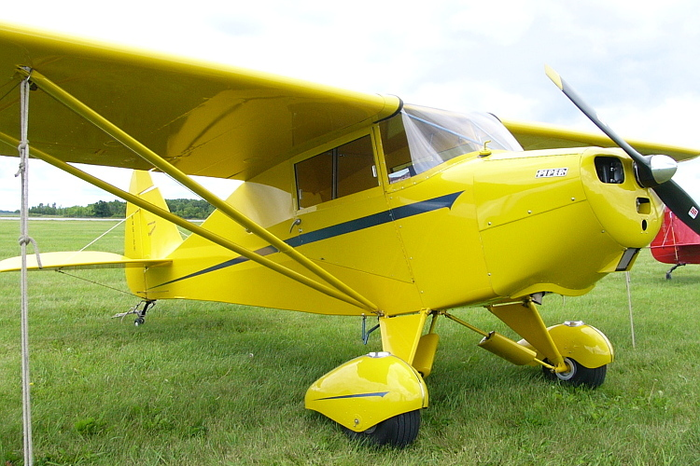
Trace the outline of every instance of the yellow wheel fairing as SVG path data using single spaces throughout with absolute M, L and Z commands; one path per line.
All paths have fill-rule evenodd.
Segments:
M 548 327 L 548 331 L 557 348 L 563 357 L 573 359 L 583 366 L 590 369 L 599 368 L 614 361 L 614 351 L 612 345 L 606 336 L 596 328 L 579 321 L 567 321 L 567 322 Z M 527 340 L 520 340 L 519 344 L 529 348 L 534 348 Z M 537 358 L 542 359 L 546 356 L 539 352 Z
M 426 385 L 419 373 L 402 359 L 385 352 L 379 352 L 359 357 L 340 366 L 317 380 L 308 390 L 305 397 L 305 407 L 322 414 L 354 432 L 362 432 L 389 418 L 428 406 L 428 393 Z
M 602 332 L 593 326 L 587 325 L 580 321 L 569 321 L 564 323 L 549 327 L 549 332 L 556 345 L 563 357 L 573 359 L 585 367 L 590 368 L 596 368 L 613 362 L 614 356 L 613 348 L 610 342 Z

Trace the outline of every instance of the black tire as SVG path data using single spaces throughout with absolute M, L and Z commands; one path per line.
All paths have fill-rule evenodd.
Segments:
M 596 368 L 588 368 L 582 365 L 575 360 L 569 358 L 565 358 L 566 363 L 571 368 L 568 372 L 556 373 L 549 369 L 543 366 L 543 371 L 547 377 L 553 380 L 558 380 L 563 383 L 574 386 L 585 386 L 592 389 L 596 388 L 603 384 L 606 376 L 607 369 L 607 365 Z
M 417 437 L 420 425 L 420 411 L 416 410 L 407 413 L 403 413 L 383 421 L 367 430 L 362 432 L 355 432 L 348 429 L 344 429 L 347 434 L 350 438 L 368 442 L 373 445 L 382 446 L 386 445 L 397 448 L 404 448 L 413 442 Z

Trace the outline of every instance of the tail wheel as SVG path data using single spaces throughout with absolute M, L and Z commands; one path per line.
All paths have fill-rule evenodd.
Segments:
M 553 380 L 558 379 L 564 383 L 576 386 L 586 386 L 590 388 L 596 388 L 604 383 L 607 370 L 607 364 L 597 368 L 587 368 L 571 358 L 565 358 L 565 362 L 569 368 L 567 371 L 556 373 L 545 367 L 542 368 L 547 377 Z
M 362 432 L 355 432 L 345 428 L 347 435 L 351 438 L 369 442 L 376 445 L 387 445 L 398 448 L 404 448 L 413 442 L 417 437 L 420 425 L 420 410 L 415 410 L 395 416 L 383 421 L 367 430 Z

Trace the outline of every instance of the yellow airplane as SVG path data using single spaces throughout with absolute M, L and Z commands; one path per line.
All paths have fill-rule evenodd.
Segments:
M 614 349 L 598 329 L 575 320 L 547 327 L 536 308 L 546 294 L 583 295 L 608 273 L 630 270 L 640 249 L 651 243 L 662 223 L 664 203 L 698 232 L 697 206 L 672 180 L 677 161 L 694 157 L 700 150 L 633 141 L 628 143 L 616 136 L 552 69 L 546 71 L 555 84 L 609 136 L 590 134 L 539 124 L 502 121 L 489 114 L 459 113 L 406 104 L 396 97 L 353 92 L 241 69 L 122 48 L 0 24 L 0 139 L 11 156 L 21 142 L 20 121 L 28 122 L 30 154 L 128 201 L 124 255 L 93 252 L 41 253 L 41 269 L 122 265 L 131 292 L 142 300 L 135 322 L 141 324 L 149 307 L 159 299 L 195 299 L 324 314 L 362 317 L 364 338 L 378 327 L 383 350 L 355 358 L 318 379 L 307 391 L 305 405 L 342 425 L 350 435 L 403 448 L 418 435 L 421 409 L 428 407 L 427 385 L 438 343 L 435 323 L 443 318 L 459 323 L 482 337 L 477 345 L 513 363 L 540 367 L 553 378 L 566 383 L 596 387 L 603 383 Z M 147 171 L 164 171 L 217 209 L 201 226 L 171 214 Z M 483 306 L 523 338 L 519 341 L 474 326 L 449 313 L 457 306 Z M 75 167 L 71 162 L 136 169 L 127 193 Z M 225 200 L 214 195 L 189 175 L 236 179 L 244 182 Z M 0 261 L 0 271 L 20 270 L 19 259 Z M 194 233 L 183 240 L 177 226 Z M 366 317 L 378 324 L 367 331 Z M 35 258 L 27 268 L 40 268 Z

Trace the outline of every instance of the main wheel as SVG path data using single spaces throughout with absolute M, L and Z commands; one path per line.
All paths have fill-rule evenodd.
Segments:
M 595 388 L 601 385 L 605 380 L 607 369 L 607 364 L 597 368 L 588 368 L 582 365 L 575 360 L 570 358 L 564 358 L 569 370 L 557 373 L 543 366 L 543 371 L 548 378 L 553 379 L 557 379 L 565 383 L 575 386 L 579 386 L 583 385 L 591 388 Z
M 415 410 L 395 416 L 383 421 L 367 430 L 362 432 L 355 432 L 345 428 L 345 430 L 349 437 L 371 443 L 377 445 L 387 445 L 399 448 L 404 448 L 414 441 L 417 437 L 420 425 L 420 410 Z

